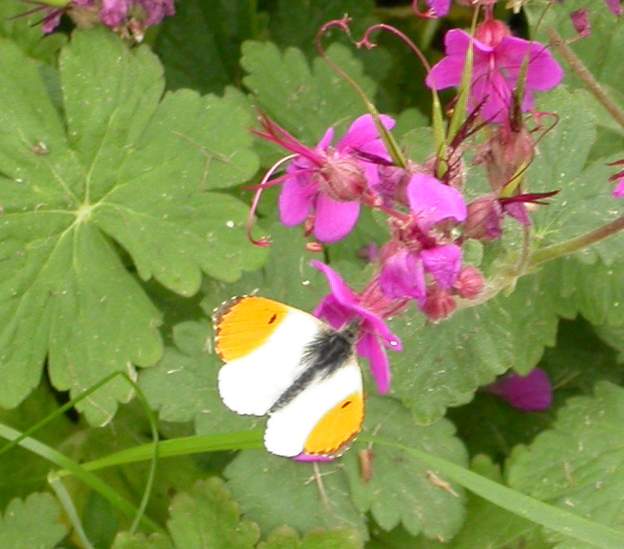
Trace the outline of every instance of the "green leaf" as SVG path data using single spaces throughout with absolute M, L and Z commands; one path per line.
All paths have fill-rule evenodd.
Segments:
M 624 416 L 624 389 L 607 382 L 601 382 L 596 385 L 594 397 L 573 397 L 561 412 L 553 428 L 539 435 L 529 447 L 518 447 L 513 453 L 508 466 L 509 485 L 539 499 L 622 531 L 624 537 L 624 505 L 621 496 L 624 485 L 624 432 L 621 427 Z M 552 539 L 561 542 L 557 547 L 590 547 L 575 541 L 568 540 L 559 535 L 552 534 Z M 595 539 L 596 544 L 601 546 L 601 539 Z
M 53 549 L 65 536 L 67 532 L 66 528 L 61 521 L 61 510 L 56 500 L 50 495 L 46 493 L 34 493 L 24 500 L 16 499 L 11 501 L 0 518 L 0 547 L 15 549 Z
M 140 379 L 140 385 L 151 406 L 159 410 L 160 420 L 177 422 L 194 421 L 197 434 L 224 433 L 252 428 L 258 423 L 258 418 L 242 417 L 227 409 L 222 403 L 217 390 L 217 376 L 221 363 L 212 348 L 212 329 L 207 321 L 197 322 L 190 321 L 178 324 L 174 327 L 173 334 L 176 347 L 168 347 L 161 361 L 154 367 L 144 371 Z M 171 387 L 175 387 L 176 391 L 171 391 Z
M 543 541 L 538 526 L 526 519 L 520 517 L 503 509 L 476 495 L 469 494 L 468 499 L 465 526 L 453 540 L 452 545 L 453 549 L 472 549 L 476 547 L 501 548 L 506 547 L 525 547 L 533 549 L 546 549 L 551 546 Z M 492 462 L 490 458 L 484 455 L 478 455 L 472 461 L 471 470 L 499 483 L 503 482 L 499 467 Z
M 205 481 L 198 481 L 190 492 L 178 494 L 174 499 L 171 505 L 171 518 L 168 522 L 168 527 L 175 545 L 178 549 L 200 549 L 206 547 L 228 549 L 234 547 L 242 549 L 247 548 L 253 548 L 260 537 L 260 533 L 257 525 L 247 520 L 241 520 L 238 504 L 232 500 L 229 492 L 222 481 L 217 478 L 211 478 Z
M 0 36 L 8 38 L 14 41 L 16 45 L 20 47 L 27 56 L 54 65 L 60 48 L 66 43 L 67 39 L 64 34 L 56 33 L 47 36 L 43 34 L 41 23 L 43 17 L 42 11 L 26 17 L 21 15 L 29 11 L 32 7 L 20 0 L 3 0 L 0 4 Z
M 205 191 L 237 185 L 255 172 L 258 164 L 247 128 L 251 119 L 239 95 L 229 93 L 225 98 L 201 97 L 188 91 L 167 95 L 162 101 L 162 67 L 146 47 L 131 50 L 105 29 L 76 33 L 61 55 L 60 69 L 65 120 L 52 105 L 38 64 L 29 60 L 12 44 L 0 41 L 0 87 L 5 107 L 1 114 L 3 132 L 0 136 L 0 166 L 4 179 L 0 196 L 4 209 L 0 247 L 3 283 L 0 293 L 1 344 L 0 373 L 6 382 L 0 390 L 0 405 L 13 408 L 39 381 L 43 359 L 49 354 L 50 376 L 55 387 L 75 396 L 113 371 L 128 371 L 134 376 L 134 366 L 150 366 L 161 356 L 162 346 L 158 330 L 161 316 L 122 261 L 132 260 L 140 279 L 153 278 L 178 293 L 189 296 L 198 290 L 202 271 L 223 280 L 236 280 L 244 270 L 259 267 L 264 254 L 249 245 L 241 227 L 247 208 L 231 196 Z M 133 394 L 121 380 L 108 385 L 80 405 L 91 423 L 103 424 L 113 416 L 118 401 L 126 401 Z M 118 244 L 130 254 L 120 256 Z
M 262 22 L 256 12 L 255 0 L 186 0 L 177 4 L 175 17 L 166 18 L 156 40 L 155 50 L 163 62 L 168 89 L 191 88 L 201 92 L 221 92 L 228 84 L 238 82 L 241 76 L 238 61 L 240 54 L 240 46 L 243 40 L 253 38 L 259 33 Z
M 375 4 L 370 0 L 307 0 L 278 0 L 276 6 L 271 15 L 270 30 L 272 39 L 281 46 L 288 46 L 300 48 L 310 57 L 318 55 L 315 46 L 315 38 L 321 26 L 332 20 L 340 19 L 346 14 L 353 19 L 351 27 L 353 35 L 357 40 L 371 22 L 370 16 Z M 332 32 L 323 41 L 324 45 L 331 43 L 338 37 L 344 35 L 339 31 Z
M 357 549 L 362 547 L 361 542 L 356 532 L 347 529 L 328 531 L 322 531 L 312 532 L 300 538 L 296 531 L 289 527 L 284 526 L 272 531 L 267 540 L 258 544 L 258 549 Z
M 365 539 L 367 534 L 364 517 L 354 505 L 349 495 L 349 486 L 340 463 L 317 464 L 301 463 L 268 454 L 265 450 L 249 450 L 241 452 L 227 467 L 225 473 L 230 488 L 245 515 L 259 524 L 263 531 L 269 531 L 281 525 L 286 524 L 304 533 L 317 529 L 349 528 L 357 531 L 360 540 Z
M 506 371 L 514 362 L 513 339 L 509 330 L 511 320 L 508 312 L 503 309 L 498 299 L 480 306 L 458 311 L 449 319 L 438 324 L 427 324 L 422 315 L 412 318 L 405 316 L 392 322 L 392 327 L 404 342 L 404 352 L 390 354 L 393 378 L 392 391 L 413 413 L 418 422 L 424 424 L 431 423 L 442 417 L 447 406 L 457 406 L 471 400 L 476 389 L 481 385 L 492 382 L 496 376 Z
M 559 194 L 549 199 L 550 206 L 540 206 L 533 216 L 536 225 L 535 236 L 542 245 L 559 242 L 583 234 L 615 219 L 624 213 L 622 206 L 611 195 L 612 185 L 608 180 L 614 169 L 606 165 L 607 159 L 587 165 L 590 149 L 596 138 L 595 117 L 592 113 L 588 94 L 580 89 L 572 93 L 562 87 L 542 97 L 538 106 L 541 111 L 556 112 L 559 118 L 557 125 L 540 143 L 538 154 L 527 171 L 528 192 L 559 190 Z M 622 255 L 622 246 L 615 247 L 611 241 L 604 241 L 583 252 L 586 262 L 593 262 L 598 255 L 607 265 Z
M 317 58 L 310 65 L 301 51 L 291 47 L 282 52 L 274 44 L 248 41 L 243 44 L 241 64 L 248 74 L 242 81 L 255 95 L 259 106 L 281 125 L 309 146 L 314 147 L 330 126 L 337 126 L 337 136 L 358 116 L 365 113 L 365 107 L 353 89 L 332 71 L 323 59 Z M 344 46 L 334 44 L 328 48 L 328 55 L 360 85 L 369 97 L 373 97 L 376 87 L 374 82 L 363 74 L 362 66 Z
M 463 523 L 464 515 L 464 492 L 459 486 L 446 482 L 440 474 L 400 450 L 384 446 L 358 442 L 353 449 L 346 454 L 343 461 L 351 490 L 352 499 L 362 513 L 369 512 L 382 529 L 391 530 L 401 523 L 413 536 L 421 533 L 430 538 L 447 541 L 455 535 Z M 367 400 L 367 415 L 363 433 L 372 437 L 379 436 L 410 447 L 418 448 L 463 465 L 467 463 L 466 452 L 460 440 L 454 437 L 454 428 L 450 422 L 442 420 L 427 427 L 415 426 L 411 414 L 398 402 L 390 398 L 372 397 Z M 363 472 L 360 460 L 370 455 L 370 473 Z
M 112 549 L 174 549 L 171 540 L 165 535 L 157 533 L 147 536 L 143 534 L 131 534 L 127 532 L 118 533 L 112 546 Z
M 593 75 L 603 84 L 610 85 L 619 90 L 624 76 L 624 69 L 620 61 L 620 56 L 624 43 L 624 30 L 619 19 L 610 12 L 604 4 L 596 3 L 589 12 L 590 17 L 592 34 L 588 38 L 576 41 L 571 46 L 575 53 L 590 69 Z M 557 10 L 545 9 L 543 2 L 528 2 L 525 8 L 531 26 L 538 32 L 534 38 L 546 43 L 549 41 L 547 31 L 551 27 L 555 27 L 565 40 L 578 36 L 572 25 L 570 15 L 573 11 L 583 8 L 587 8 L 588 4 L 582 0 L 569 0 Z M 579 79 L 564 63 L 566 69 L 566 82 L 576 87 L 582 85 Z M 535 25 L 540 20 L 539 28 Z

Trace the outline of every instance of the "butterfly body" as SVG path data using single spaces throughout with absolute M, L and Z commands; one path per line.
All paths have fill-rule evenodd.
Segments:
M 312 315 L 281 303 L 257 296 L 245 296 L 226 303 L 216 314 L 215 349 L 225 364 L 219 372 L 219 391 L 224 404 L 238 414 L 269 415 L 265 436 L 265 445 L 270 452 L 292 458 L 302 454 L 310 456 L 334 456 L 342 452 L 360 430 L 364 415 L 364 403 L 361 373 L 353 350 L 358 328 L 352 325 L 341 331 L 336 331 Z

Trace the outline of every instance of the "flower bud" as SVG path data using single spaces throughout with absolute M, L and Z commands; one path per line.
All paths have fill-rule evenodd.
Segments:
M 464 227 L 464 237 L 479 240 L 495 240 L 501 237 L 502 233 L 502 223 L 503 211 L 497 199 L 491 195 L 486 195 L 475 200 L 468 205 L 468 215 Z
M 527 165 L 533 158 L 535 147 L 534 140 L 526 128 L 512 129 L 507 125 L 502 125 L 489 142 L 487 151 L 484 156 L 489 181 L 493 190 L 499 190 L 510 182 L 521 168 Z
M 462 298 L 469 299 L 475 299 L 481 292 L 485 284 L 484 278 L 481 272 L 476 268 L 472 266 L 467 266 L 462 269 L 454 285 L 454 287 Z
M 435 287 L 430 289 L 422 309 L 428 319 L 434 322 L 437 322 L 450 316 L 456 308 L 456 303 L 453 297 L 446 291 Z
M 591 36 L 591 24 L 589 20 L 588 13 L 587 9 L 579 9 L 570 13 L 570 17 L 573 25 L 580 38 L 585 38 Z
M 367 181 L 363 170 L 360 164 L 355 158 L 348 156 L 341 155 L 328 158 L 326 163 L 321 170 L 320 186 L 330 197 L 338 201 L 350 201 L 357 200 L 362 194 L 367 187 Z
M 506 36 L 511 36 L 511 32 L 508 26 L 501 21 L 494 19 L 486 19 L 484 22 L 477 26 L 475 33 L 475 38 L 481 42 L 491 47 L 496 47 Z

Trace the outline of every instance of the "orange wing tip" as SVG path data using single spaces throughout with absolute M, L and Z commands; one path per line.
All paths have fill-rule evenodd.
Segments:
M 303 449 L 306 454 L 338 457 L 346 452 L 361 431 L 364 419 L 364 400 L 363 393 L 354 393 L 340 402 L 323 416 L 308 436 Z

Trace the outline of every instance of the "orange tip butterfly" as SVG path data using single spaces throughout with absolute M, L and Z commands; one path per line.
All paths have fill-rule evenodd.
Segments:
M 355 357 L 354 344 L 357 333 L 354 325 L 338 332 L 311 314 L 275 301 L 257 296 L 236 297 L 225 304 L 215 313 L 215 350 L 225 364 L 219 371 L 218 384 L 220 396 L 226 406 L 240 415 L 269 416 L 263 441 L 267 450 L 279 456 L 334 457 L 341 454 L 361 430 L 364 417 L 364 401 L 362 375 Z

